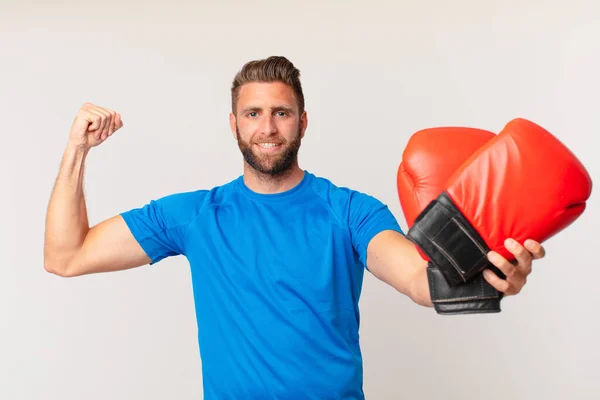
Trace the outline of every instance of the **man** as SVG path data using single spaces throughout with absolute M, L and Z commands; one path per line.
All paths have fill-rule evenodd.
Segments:
M 90 149 L 102 143 L 124 125 L 120 115 L 113 110 L 85 103 L 75 119 L 48 210 L 45 249 L 45 268 L 51 273 L 67 277 L 132 268 L 157 262 L 166 257 L 184 254 L 190 262 L 206 399 L 300 398 L 365 398 L 362 389 L 362 360 L 358 337 L 359 323 L 358 303 L 365 269 L 420 305 L 431 307 L 425 263 L 412 243 L 405 237 L 389 209 L 374 197 L 346 188 L 342 188 L 299 167 L 297 155 L 308 124 L 298 70 L 283 56 L 248 62 L 233 80 L 230 126 L 245 161 L 243 175 L 219 187 L 170 195 L 116 216 L 89 228 L 82 189 L 84 161 Z M 511 249 L 519 263 L 515 265 L 496 254 L 490 254 L 490 261 L 507 276 L 506 280 L 486 272 L 486 281 L 506 295 L 519 293 L 531 271 L 532 259 L 545 256 L 541 244 L 527 240 L 526 247 L 516 242 Z

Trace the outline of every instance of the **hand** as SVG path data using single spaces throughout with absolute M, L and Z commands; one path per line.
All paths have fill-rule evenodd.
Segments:
M 540 259 L 545 256 L 545 250 L 543 246 L 536 241 L 530 239 L 525 241 L 523 246 L 511 238 L 505 241 L 505 246 L 515 257 L 515 262 L 511 263 L 499 254 L 493 251 L 488 252 L 488 260 L 506 276 L 505 280 L 499 277 L 489 269 L 484 270 L 483 274 L 485 279 L 495 288 L 506 295 L 514 295 L 519 293 L 525 284 L 528 276 L 532 271 L 532 264 L 533 260 Z
M 87 149 L 97 146 L 103 142 L 115 132 L 123 126 L 121 115 L 113 110 L 97 106 L 86 101 L 82 106 L 74 120 L 69 137 L 69 143 L 79 147 Z

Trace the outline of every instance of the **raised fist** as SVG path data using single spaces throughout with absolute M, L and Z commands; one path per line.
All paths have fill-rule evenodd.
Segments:
M 82 106 L 74 120 L 69 137 L 69 142 L 76 146 L 89 149 L 102 143 L 115 132 L 123 126 L 121 115 L 113 110 L 97 106 L 86 101 Z

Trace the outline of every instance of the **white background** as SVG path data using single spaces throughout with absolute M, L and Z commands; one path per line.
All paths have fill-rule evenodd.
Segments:
M 0 287 L 0 399 L 201 399 L 202 381 L 188 262 L 181 256 L 130 271 L 65 279 L 43 271 L 43 237 L 46 208 L 73 119 L 84 100 L 120 111 L 126 126 L 88 156 L 85 187 L 91 224 L 169 193 L 213 187 L 242 174 L 242 159 L 228 127 L 231 79 L 246 61 L 274 55 L 286 56 L 301 70 L 310 124 L 300 153 L 300 166 L 337 184 L 370 193 L 389 205 L 404 229 L 405 224 L 396 196 L 395 175 L 404 145 L 415 130 L 436 125 L 466 125 L 498 131 L 513 117 L 527 117 L 554 133 L 584 162 L 594 180 L 599 177 L 600 7 L 597 1 L 480 0 L 243 2 L 225 1 L 0 1 L 0 248 L 2 257 Z M 366 399 L 595 399 L 599 388 L 598 255 L 599 202 L 594 191 L 582 218 L 545 244 L 548 257 L 536 263 L 522 294 L 503 300 L 503 313 L 489 316 L 443 317 L 417 305 L 367 274 L 361 304 L 361 343 L 364 354 Z M 545 196 L 524 190 L 513 197 Z M 544 179 L 543 174 L 532 174 L 531 179 Z

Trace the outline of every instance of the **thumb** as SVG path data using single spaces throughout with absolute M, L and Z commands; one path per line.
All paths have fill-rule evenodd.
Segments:
M 100 116 L 96 114 L 92 113 L 88 111 L 89 112 L 82 113 L 82 115 L 80 115 L 79 121 L 81 121 L 78 125 L 80 126 L 85 125 L 86 130 L 90 131 L 94 131 L 98 129 L 99 129 L 101 120 Z
M 115 128 L 118 129 L 124 126 L 123 121 L 121 116 L 120 113 L 118 113 L 116 114 L 115 123 Z

